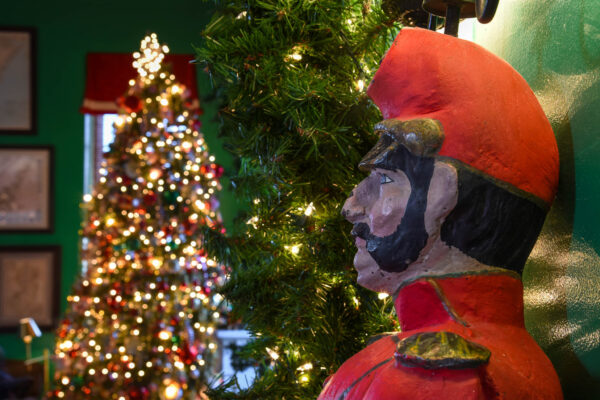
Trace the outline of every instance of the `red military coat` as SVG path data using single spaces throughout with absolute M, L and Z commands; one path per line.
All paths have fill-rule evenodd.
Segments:
M 540 400 L 558 400 L 563 398 L 558 378 L 550 361 L 524 327 L 522 283 L 518 278 L 507 274 L 489 275 L 466 275 L 458 277 L 417 280 L 401 289 L 394 302 L 403 332 L 386 336 L 376 341 L 346 361 L 326 384 L 318 400 L 406 400 L 469 400 L 473 399 Z

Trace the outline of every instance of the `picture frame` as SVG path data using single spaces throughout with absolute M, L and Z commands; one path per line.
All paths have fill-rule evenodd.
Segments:
M 0 246 L 0 332 L 18 332 L 20 319 L 25 318 L 33 318 L 41 330 L 53 330 L 57 326 L 59 314 L 61 247 L 56 245 L 45 245 L 43 246 Z
M 35 29 L 24 27 L 0 27 L 0 134 L 9 134 L 32 135 L 37 132 L 36 65 L 37 38 Z
M 0 146 L 0 233 L 33 232 L 52 232 L 54 220 L 53 206 L 54 192 L 54 152 L 51 146 Z

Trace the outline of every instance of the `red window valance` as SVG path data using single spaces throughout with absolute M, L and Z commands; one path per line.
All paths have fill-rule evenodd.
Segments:
M 86 60 L 87 64 L 86 83 L 83 104 L 80 110 L 83 113 L 94 114 L 117 113 L 116 99 L 124 94 L 128 88 L 128 81 L 137 77 L 137 70 L 132 66 L 133 58 L 131 54 L 109 53 L 89 53 Z M 193 100 L 198 100 L 196 81 L 196 65 L 189 63 L 194 59 L 194 55 L 184 54 L 167 54 L 163 63 L 171 66 L 170 71 L 176 76 L 176 80 L 188 88 Z

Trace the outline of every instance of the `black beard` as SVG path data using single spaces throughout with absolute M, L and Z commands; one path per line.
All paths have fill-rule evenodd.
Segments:
M 390 235 L 383 237 L 376 236 L 371 233 L 369 227 L 366 223 L 360 223 L 356 224 L 352 232 L 356 236 L 363 238 L 366 242 L 366 248 L 371 256 L 382 270 L 388 272 L 402 272 L 412 263 L 418 259 L 421 251 L 425 246 L 429 237 L 425 229 L 424 224 L 414 224 L 409 219 L 405 217 L 398 226 L 395 232 Z

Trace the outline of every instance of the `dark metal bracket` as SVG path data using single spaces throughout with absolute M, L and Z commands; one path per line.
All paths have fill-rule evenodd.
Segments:
M 499 1 L 500 0 L 423 0 L 423 9 L 431 14 L 429 21 L 429 29 L 434 29 L 437 25 L 437 16 L 446 18 L 444 33 L 453 36 L 457 36 L 459 22 L 461 18 L 471 18 L 476 17 L 480 23 L 489 23 L 494 17 Z

